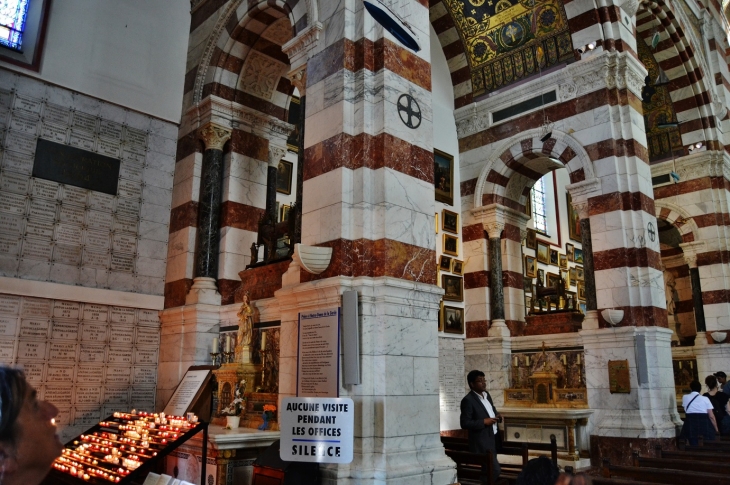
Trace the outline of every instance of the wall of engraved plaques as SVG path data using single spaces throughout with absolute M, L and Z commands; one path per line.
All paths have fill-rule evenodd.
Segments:
M 55 404 L 60 410 L 59 424 L 63 440 L 70 439 L 115 411 L 133 409 L 154 410 L 160 333 L 158 311 L 0 294 L 0 362 L 22 366 L 28 379 L 38 390 L 41 397 Z
M 1 87 L 0 103 L 0 276 L 12 277 L 156 295 L 163 294 L 177 127 L 173 124 L 0 69 Z M 32 177 L 36 145 L 39 138 L 120 160 L 117 195 L 112 195 Z

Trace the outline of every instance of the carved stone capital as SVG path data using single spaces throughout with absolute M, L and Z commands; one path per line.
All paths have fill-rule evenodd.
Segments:
M 692 241 L 694 242 L 682 243 L 679 245 L 682 249 L 683 253 L 682 255 L 685 263 L 691 268 L 697 268 L 697 256 L 698 254 L 706 251 L 706 243 L 703 241 Z
M 307 66 L 305 64 L 289 72 L 287 76 L 291 83 L 296 87 L 299 92 L 300 96 L 306 96 Z
M 209 123 L 202 128 L 199 133 L 205 145 L 206 150 L 214 149 L 217 150 L 223 150 L 225 143 L 231 138 L 231 130 L 225 128 L 215 124 Z
M 278 167 L 279 163 L 286 153 L 287 152 L 286 148 L 270 145 L 268 153 L 268 162 L 269 166 L 274 167 Z
M 493 222 L 484 222 L 483 225 L 484 230 L 486 231 L 490 239 L 500 239 L 501 234 L 505 227 L 505 222 L 495 221 Z
M 323 26 L 320 22 L 316 21 L 292 39 L 282 46 L 282 50 L 289 58 L 291 65 L 298 65 L 302 60 L 306 58 L 309 51 L 314 48 L 320 36 L 320 32 L 323 30 Z
M 521 231 L 526 230 L 526 225 L 529 219 L 527 215 L 522 212 L 497 204 L 491 204 L 486 206 L 476 208 L 471 210 L 472 215 L 475 221 L 481 223 L 483 228 L 487 233 L 490 239 L 495 238 L 499 238 L 506 225 L 509 224 L 517 228 Z
M 587 219 L 589 216 L 588 203 L 586 200 L 585 202 L 575 203 L 573 203 L 574 208 L 580 220 L 581 219 Z

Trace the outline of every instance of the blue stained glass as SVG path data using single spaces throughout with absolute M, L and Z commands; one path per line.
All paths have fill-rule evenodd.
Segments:
M 30 0 L 0 0 L 0 45 L 16 50 L 21 50 L 23 33 L 26 26 L 27 13 Z
M 546 210 L 545 187 L 543 178 L 542 178 L 536 182 L 531 191 L 532 201 L 532 214 L 535 230 L 546 235 L 548 234 Z

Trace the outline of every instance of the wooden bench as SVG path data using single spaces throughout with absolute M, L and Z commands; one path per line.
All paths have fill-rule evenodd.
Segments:
M 684 458 L 680 459 L 672 458 L 663 458 L 641 457 L 637 451 L 633 451 L 632 456 L 633 466 L 645 468 L 647 467 L 656 468 L 695 471 L 707 473 L 722 473 L 727 475 L 730 482 L 730 465 L 723 462 L 699 461 Z
M 730 452 L 730 442 L 726 442 L 713 440 L 704 440 L 701 436 L 698 440 L 698 446 L 691 446 L 685 439 L 678 439 L 678 448 L 682 451 L 702 452 L 721 453 L 725 453 Z
M 660 446 L 656 446 L 656 453 L 658 458 L 666 458 L 712 462 L 722 462 L 727 459 L 727 453 L 700 452 L 684 451 L 662 450 Z
M 693 471 L 647 467 L 617 466 L 611 465 L 609 460 L 604 460 L 601 470 L 601 476 L 605 478 L 615 478 L 630 479 L 644 482 L 665 484 L 672 485 L 683 485 L 699 483 L 703 485 L 728 485 L 729 477 L 725 474 L 716 474 Z
M 521 449 L 524 447 L 529 451 L 549 451 L 551 460 L 556 467 L 558 466 L 557 456 L 558 452 L 556 439 L 552 437 L 550 444 L 544 443 L 527 443 L 521 442 L 503 441 L 502 445 L 503 449 Z M 502 453 L 511 455 L 518 453 Z
M 481 484 L 482 470 L 483 468 L 485 471 L 488 485 L 494 485 L 493 470 L 493 458 L 492 453 L 488 451 L 484 454 L 471 453 L 467 451 L 459 451 L 451 449 L 446 449 L 445 452 L 456 464 L 457 478 L 462 485 Z

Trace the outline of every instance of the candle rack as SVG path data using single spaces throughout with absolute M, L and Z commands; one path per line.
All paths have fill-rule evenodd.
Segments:
M 191 415 L 192 421 L 183 417 L 132 411 L 131 413 L 115 413 L 67 443 L 64 447 L 62 455 L 55 460 L 50 474 L 43 483 L 48 485 L 57 483 L 76 485 L 81 483 L 98 485 L 107 484 L 123 484 L 141 483 L 146 475 L 157 467 L 166 456 L 199 432 L 203 432 L 202 449 L 202 462 L 207 464 L 208 422 L 197 422 L 197 417 Z M 205 483 L 205 466 L 201 472 L 201 483 Z

